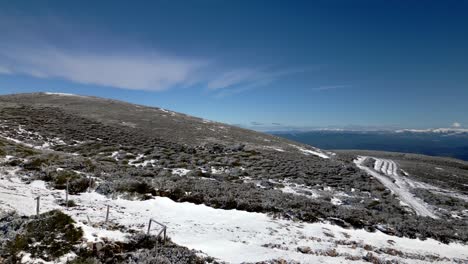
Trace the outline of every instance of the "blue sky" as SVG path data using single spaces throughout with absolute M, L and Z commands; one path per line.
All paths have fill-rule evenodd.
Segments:
M 0 94 L 40 91 L 63 92 L 108 97 L 153 106 L 157 106 L 213 120 L 261 129 L 265 128 L 344 127 L 350 126 L 415 128 L 446 127 L 456 123 L 466 127 L 468 118 L 468 1 L 243 1 L 198 0 L 194 1 L 19 1 L 0 2 Z

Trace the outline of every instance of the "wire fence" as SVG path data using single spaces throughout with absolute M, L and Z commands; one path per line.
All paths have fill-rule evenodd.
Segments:
M 167 240 L 167 226 L 159 222 L 152 218 L 150 218 L 148 223 L 146 235 L 151 235 L 151 231 L 154 231 L 154 227 L 153 223 L 158 226 L 156 238 L 158 239 L 162 239 L 163 243 L 165 244 Z M 111 210 L 111 206 L 108 204 L 106 207 L 105 215 L 104 213 L 103 216 L 104 221 L 97 219 L 97 218 L 92 221 L 88 214 L 86 214 L 87 221 L 90 226 L 103 227 L 107 227 L 111 224 L 110 217 Z M 69 205 L 69 182 L 67 181 L 65 192 L 65 203 L 68 211 Z M 40 195 L 33 199 L 37 201 L 36 206 L 36 214 L 39 215 L 40 213 Z

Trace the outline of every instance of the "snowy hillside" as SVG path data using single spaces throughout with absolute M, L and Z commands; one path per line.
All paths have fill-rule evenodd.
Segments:
M 384 234 L 379 231 L 371 233 L 363 230 L 347 229 L 328 223 L 307 223 L 282 219 L 276 219 L 264 214 L 230 210 L 215 209 L 206 206 L 189 203 L 178 203 L 164 197 L 141 201 L 129 200 L 121 198 L 110 199 L 93 191 L 69 196 L 78 205 L 68 208 L 57 202 L 65 197 L 65 191 L 47 188 L 46 182 L 37 180 L 25 184 L 17 167 L 3 167 L 0 177 L 0 209 L 4 211 L 16 210 L 20 215 L 34 215 L 36 211 L 35 197 L 40 197 L 40 210 L 45 211 L 56 209 L 62 210 L 76 221 L 76 225 L 84 230 L 83 243 L 123 241 L 133 232 L 145 232 L 149 219 L 154 218 L 168 226 L 168 235 L 175 243 L 196 250 L 198 255 L 214 257 L 218 260 L 233 263 L 265 261 L 271 259 L 282 259 L 304 263 L 334 263 L 352 259 L 355 263 L 364 262 L 373 255 L 380 260 L 409 260 L 413 263 L 427 263 L 427 258 L 449 263 L 454 260 L 468 259 L 468 246 L 456 243 L 446 245 L 432 239 L 424 240 L 394 237 Z M 117 230 L 104 223 L 108 204 L 110 208 L 110 223 L 120 226 Z M 26 253 L 21 251 L 22 260 L 33 259 Z M 72 259 L 76 254 L 68 254 L 67 258 Z
M 151 108 L 97 98 L 64 94 L 30 94 L 0 97 L 0 263 L 171 263 L 356 263 L 389 261 L 395 263 L 464 263 L 468 258 L 468 202 L 466 164 L 453 160 L 422 161 L 410 156 L 400 157 L 331 152 L 266 135 L 192 117 L 162 109 Z M 167 227 L 167 241 L 164 241 L 164 230 L 157 222 Z M 147 236 L 150 219 L 152 224 Z

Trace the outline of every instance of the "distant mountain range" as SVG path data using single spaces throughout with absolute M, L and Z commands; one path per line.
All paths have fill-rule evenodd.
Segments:
M 468 129 L 462 128 L 436 128 L 434 129 L 407 129 L 393 130 L 371 131 L 357 131 L 337 129 L 322 129 L 310 131 L 272 131 L 268 133 L 292 140 L 326 149 L 348 149 L 371 150 L 412 153 L 436 156 L 452 157 L 464 160 L 468 160 Z
M 397 130 L 394 132 L 399 133 L 437 133 L 442 134 L 440 133 L 447 134 L 464 134 L 468 133 L 468 129 L 462 128 L 432 128 L 430 129 L 407 129 Z

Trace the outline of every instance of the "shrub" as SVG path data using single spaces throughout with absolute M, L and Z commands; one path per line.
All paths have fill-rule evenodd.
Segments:
M 67 262 L 67 264 L 98 264 L 102 263 L 98 260 L 94 258 L 90 257 L 78 257 L 72 260 Z
M 21 229 L 12 241 L 8 242 L 6 247 L 11 256 L 15 256 L 22 251 L 30 253 L 35 258 L 41 258 L 50 261 L 67 253 L 77 244 L 82 237 L 83 233 L 81 228 L 75 228 L 73 224 L 74 222 L 71 217 L 58 210 L 54 210 L 42 214 L 30 220 L 25 222 Z
M 118 182 L 116 187 L 115 188 L 116 191 L 121 192 L 137 193 L 141 194 L 145 194 L 153 192 L 154 189 L 147 182 L 143 181 L 131 180 L 126 181 Z
M 54 172 L 51 175 L 54 185 L 54 188 L 59 189 L 65 189 L 67 181 L 69 181 L 69 193 L 72 194 L 77 194 L 83 192 L 85 192 L 90 185 L 90 180 L 87 178 L 80 175 L 79 174 L 72 171 L 64 170 L 60 170 L 62 171 Z
M 39 158 L 35 158 L 25 164 L 24 165 L 24 169 L 28 170 L 39 171 L 41 170 L 41 166 L 46 163 L 46 160 L 44 159 Z
M 77 194 L 83 192 L 84 192 L 88 189 L 90 185 L 90 181 L 89 179 L 84 177 L 79 177 L 81 178 L 74 179 L 69 182 L 69 193 L 72 194 Z

